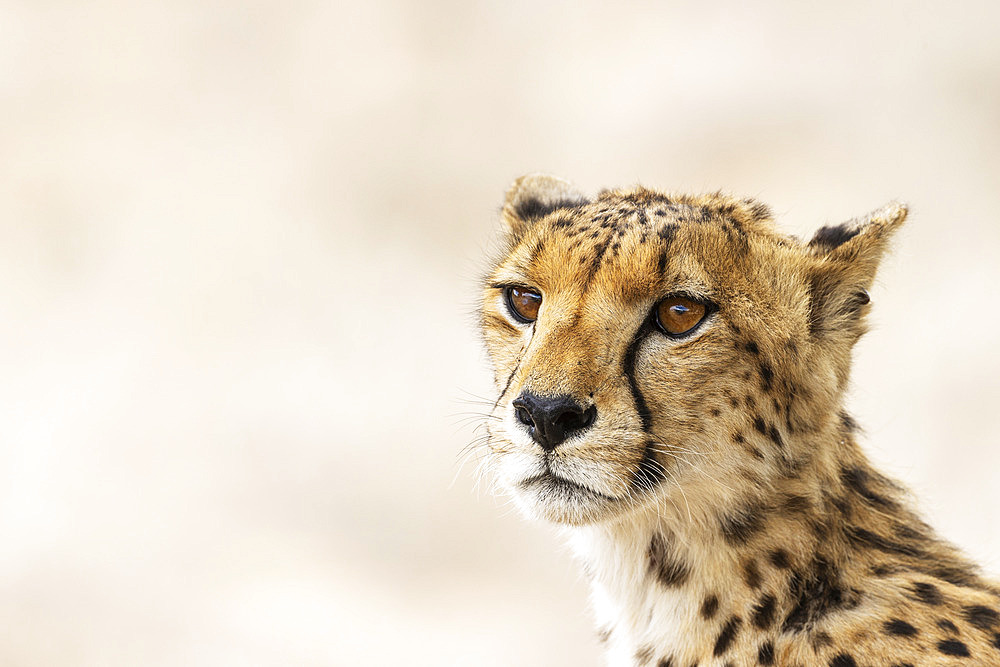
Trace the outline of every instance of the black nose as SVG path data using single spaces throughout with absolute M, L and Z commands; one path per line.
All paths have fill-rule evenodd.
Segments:
M 572 435 L 590 426 L 596 418 L 596 407 L 592 405 L 585 410 L 570 396 L 564 395 L 541 397 L 525 391 L 512 402 L 518 420 L 529 427 L 533 439 L 547 451 L 551 451 Z

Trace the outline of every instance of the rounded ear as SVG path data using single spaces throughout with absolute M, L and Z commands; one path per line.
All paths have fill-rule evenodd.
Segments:
M 552 176 L 541 174 L 530 174 L 517 179 L 507 192 L 501 215 L 502 221 L 508 235 L 515 240 L 519 238 L 538 220 L 559 209 L 576 207 L 589 203 L 588 198 L 573 187 L 568 181 Z
M 868 293 L 881 260 L 888 247 L 889 239 L 905 220 L 908 212 L 906 205 L 899 202 L 893 202 L 869 214 L 838 225 L 821 227 L 807 246 L 819 261 L 811 268 L 810 283 L 810 328 L 812 333 L 820 336 L 833 333 L 846 333 L 852 345 L 863 332 L 862 311 L 869 302 Z

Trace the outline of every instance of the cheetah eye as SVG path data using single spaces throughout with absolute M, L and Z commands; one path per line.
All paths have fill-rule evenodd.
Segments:
M 510 286 L 505 288 L 504 293 L 507 306 L 514 318 L 520 322 L 529 323 L 537 319 L 540 306 L 542 302 L 542 294 L 527 288 Z
M 693 331 L 705 318 L 709 311 L 708 307 L 704 304 L 682 296 L 675 296 L 662 300 L 656 307 L 654 311 L 655 322 L 659 329 L 671 337 L 680 337 Z

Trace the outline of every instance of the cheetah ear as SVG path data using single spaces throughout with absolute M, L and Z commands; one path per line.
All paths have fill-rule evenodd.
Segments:
M 810 329 L 815 336 L 840 331 L 848 333 L 854 342 L 864 331 L 861 315 L 869 302 L 868 290 L 872 284 L 879 264 L 888 246 L 889 239 L 905 220 L 908 210 L 903 203 L 893 202 L 867 215 L 835 226 L 825 226 L 818 230 L 806 248 L 820 261 L 812 268 L 810 279 Z
M 551 176 L 540 174 L 531 174 L 517 179 L 507 192 L 501 215 L 505 230 L 511 238 L 518 239 L 538 220 L 559 209 L 576 207 L 588 203 L 588 199 L 567 181 Z

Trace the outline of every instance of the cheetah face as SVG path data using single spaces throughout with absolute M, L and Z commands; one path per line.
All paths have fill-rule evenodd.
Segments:
M 485 280 L 481 314 L 485 341 L 494 366 L 497 399 L 487 421 L 490 461 L 500 484 L 528 515 L 573 525 L 605 521 L 639 509 L 676 507 L 675 493 L 711 502 L 699 489 L 725 490 L 728 477 L 752 478 L 762 484 L 797 455 L 787 447 L 787 435 L 827 407 L 847 377 L 836 365 L 809 362 L 828 297 L 816 298 L 817 284 L 827 286 L 813 270 L 821 252 L 773 232 L 766 208 L 756 202 L 722 197 L 672 197 L 646 190 L 606 193 L 591 203 L 554 178 L 516 184 L 504 209 L 509 248 Z M 794 401 L 796 375 L 807 372 L 826 381 L 828 393 Z M 849 311 L 837 301 L 837 313 Z

